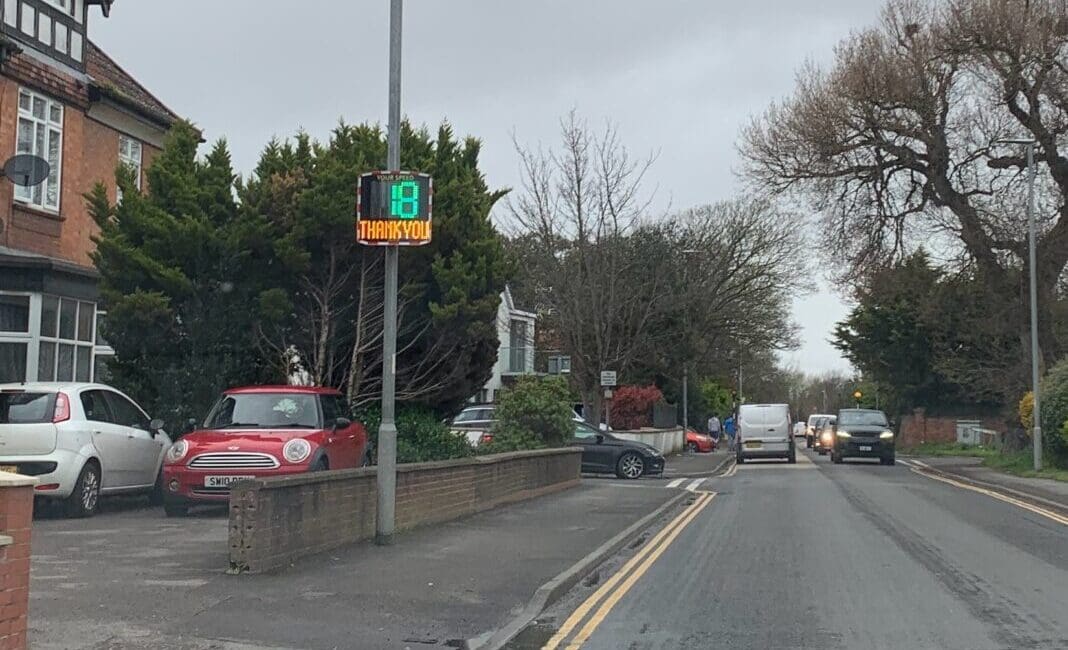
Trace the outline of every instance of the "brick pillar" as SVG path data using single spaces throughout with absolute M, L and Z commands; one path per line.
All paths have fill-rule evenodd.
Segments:
M 0 650 L 24 650 L 27 646 L 27 620 L 30 562 L 30 540 L 32 521 L 34 478 L 4 472 L 0 472 Z

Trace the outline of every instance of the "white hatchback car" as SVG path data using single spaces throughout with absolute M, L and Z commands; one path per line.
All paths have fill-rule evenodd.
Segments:
M 159 483 L 161 464 L 172 442 L 162 429 L 163 421 L 150 419 L 141 408 L 125 395 L 109 386 L 84 383 L 23 383 L 19 384 L 0 384 L 0 470 L 34 476 L 39 480 L 34 493 L 40 497 L 64 500 L 68 516 L 83 517 L 95 514 L 101 494 L 146 492 L 158 499 L 162 496 Z

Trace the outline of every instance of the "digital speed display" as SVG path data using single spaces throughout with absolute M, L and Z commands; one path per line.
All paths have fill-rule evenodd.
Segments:
M 432 180 L 429 175 L 411 172 L 399 172 L 380 171 L 362 174 L 358 183 L 356 213 L 356 237 L 359 244 L 380 246 L 399 245 L 425 245 L 431 241 L 432 229 Z

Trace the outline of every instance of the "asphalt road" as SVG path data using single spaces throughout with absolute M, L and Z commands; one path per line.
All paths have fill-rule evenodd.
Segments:
M 860 462 L 833 466 L 825 457 L 799 453 L 798 464 L 746 463 L 724 477 L 705 480 L 690 506 L 630 557 L 622 557 L 594 583 L 579 587 L 561 601 L 515 647 L 579 647 L 591 649 L 741 648 L 868 648 L 909 649 L 1068 648 L 1068 525 L 988 496 L 922 477 L 901 463 L 891 468 Z

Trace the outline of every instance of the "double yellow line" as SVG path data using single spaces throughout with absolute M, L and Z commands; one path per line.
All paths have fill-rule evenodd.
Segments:
M 614 607 L 665 551 L 675 539 L 699 514 L 714 499 L 715 493 L 702 493 L 695 501 L 680 513 L 618 571 L 577 608 L 547 643 L 543 646 L 543 650 L 556 650 L 585 619 L 585 623 L 564 647 L 569 650 L 581 648 Z M 597 607 L 587 621 L 587 616 Z
M 1039 507 L 1019 499 L 998 492 L 951 479 L 931 472 L 925 471 L 920 467 L 911 467 L 912 471 L 925 477 L 988 496 L 1016 506 L 1034 513 L 1066 526 L 1068 526 L 1068 518 L 1051 510 Z

